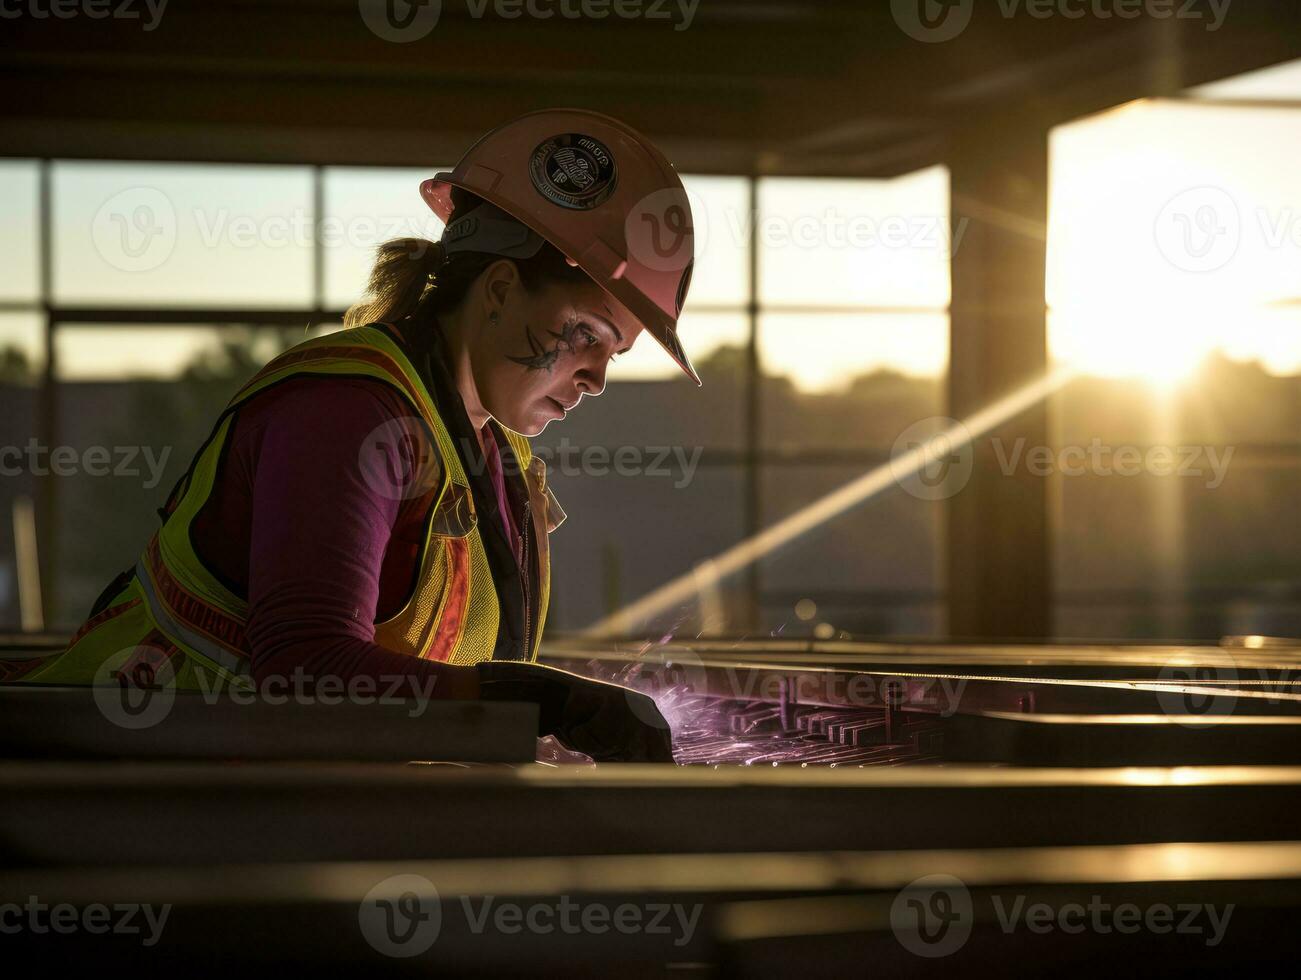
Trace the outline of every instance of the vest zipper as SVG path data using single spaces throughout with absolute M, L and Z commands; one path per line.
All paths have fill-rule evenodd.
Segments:
M 521 566 L 520 570 L 524 604 L 524 652 L 526 661 L 531 660 L 531 607 L 529 549 L 528 550 L 529 535 L 532 529 L 531 510 L 531 501 L 526 500 L 523 510 L 523 520 L 521 524 Z

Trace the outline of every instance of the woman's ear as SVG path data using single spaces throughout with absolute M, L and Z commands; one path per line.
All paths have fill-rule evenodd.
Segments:
M 488 312 L 501 312 L 511 291 L 520 281 L 518 269 L 512 260 L 503 258 L 495 262 L 486 269 L 484 275 L 485 301 Z

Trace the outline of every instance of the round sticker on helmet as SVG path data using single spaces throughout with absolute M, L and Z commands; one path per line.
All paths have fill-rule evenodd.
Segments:
M 538 145 L 530 158 L 530 176 L 535 189 L 554 204 L 574 210 L 588 210 L 598 206 L 608 199 L 615 189 L 616 167 L 612 154 L 604 144 L 592 137 L 583 134 L 569 133 L 555 136 Z

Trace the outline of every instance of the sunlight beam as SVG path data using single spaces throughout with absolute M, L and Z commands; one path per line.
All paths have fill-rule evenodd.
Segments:
M 633 627 L 675 607 L 694 602 L 702 589 L 713 589 L 724 578 L 779 549 L 852 508 L 876 496 L 902 480 L 970 443 L 1055 393 L 1076 376 L 1074 368 L 1058 367 L 962 421 L 954 424 L 908 452 L 900 454 L 755 535 L 701 563 L 691 571 L 672 580 L 638 600 L 582 630 L 581 636 L 629 635 Z

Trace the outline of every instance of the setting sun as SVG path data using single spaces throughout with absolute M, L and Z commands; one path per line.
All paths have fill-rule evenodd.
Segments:
M 1291 108 L 1216 107 L 1217 87 L 1208 85 L 1194 102 L 1150 100 L 1135 102 L 1061 128 L 1053 133 L 1048 273 L 1049 343 L 1054 360 L 1095 376 L 1136 378 L 1166 388 L 1190 377 L 1211 351 L 1220 351 L 1233 360 L 1256 361 L 1269 373 L 1287 376 L 1301 371 L 1301 308 L 1297 306 L 1295 270 L 1301 257 L 1301 203 L 1295 200 L 1294 161 L 1301 152 L 1301 120 Z

